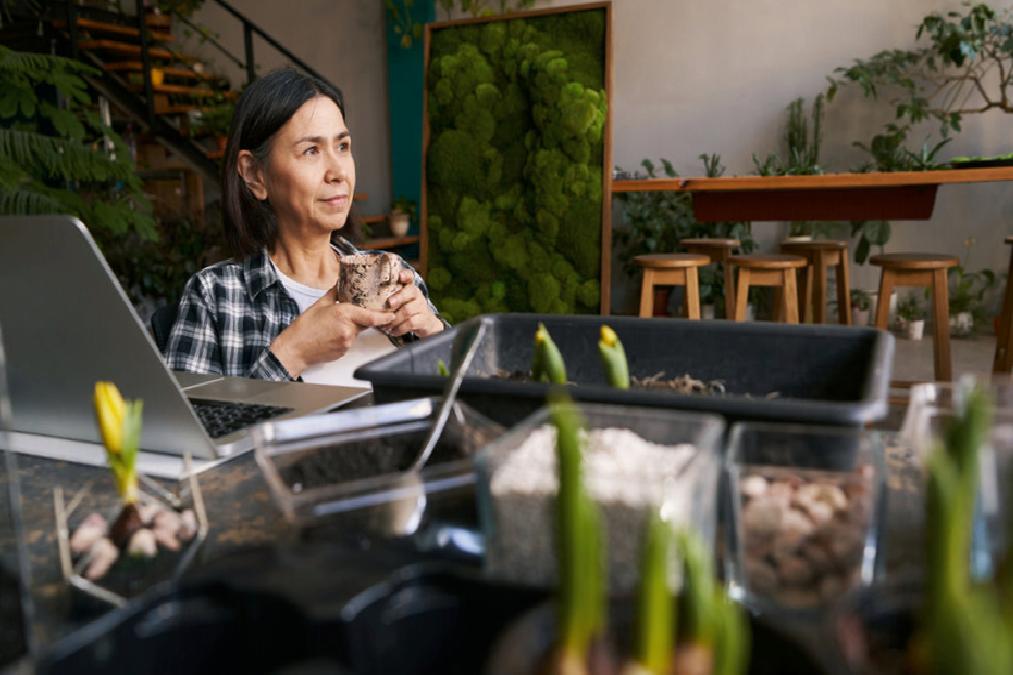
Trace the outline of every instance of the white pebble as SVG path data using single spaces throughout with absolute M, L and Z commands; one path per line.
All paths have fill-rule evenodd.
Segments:
M 138 529 L 131 537 L 127 549 L 128 554 L 135 557 L 153 558 L 157 553 L 157 544 L 154 532 L 147 528 Z
M 178 539 L 183 542 L 191 540 L 197 532 L 198 527 L 196 517 L 193 510 L 187 509 L 180 514 L 180 525 L 177 534 Z
M 767 482 L 762 476 L 753 475 L 745 478 L 741 481 L 740 488 L 743 495 L 749 498 L 756 498 L 762 496 L 766 493 L 768 487 Z
M 80 554 L 91 549 L 95 542 L 105 536 L 108 528 L 107 520 L 100 514 L 96 512 L 91 512 L 82 522 L 74 532 L 70 540 L 70 545 L 71 551 L 75 554 Z
M 84 574 L 85 578 L 94 581 L 99 579 L 106 574 L 118 558 L 119 552 L 116 546 L 107 538 L 104 537 L 99 539 L 94 543 L 89 552 L 90 559 Z

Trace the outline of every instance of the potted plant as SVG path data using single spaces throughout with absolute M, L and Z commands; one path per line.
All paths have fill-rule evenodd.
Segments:
M 918 340 L 922 339 L 924 329 L 925 309 L 916 294 L 910 294 L 898 301 L 897 308 L 897 315 L 901 328 L 905 331 L 907 339 L 914 340 Z
M 406 236 L 411 222 L 414 218 L 416 210 L 416 205 L 414 201 L 403 196 L 398 198 L 393 202 L 391 211 L 388 217 L 388 222 L 392 235 L 399 238 Z
M 985 295 L 996 286 L 997 280 L 996 274 L 990 269 L 985 268 L 976 272 L 965 272 L 963 266 L 957 266 L 949 269 L 949 301 L 948 305 L 951 334 L 958 336 L 968 336 L 973 330 L 974 326 L 986 319 Z
M 199 117 L 194 123 L 194 131 L 213 137 L 220 151 L 224 151 L 235 110 L 235 104 L 223 97 L 216 97 L 220 99 L 215 104 L 200 111 Z
M 867 291 L 862 289 L 852 289 L 850 293 L 852 316 L 852 324 L 856 326 L 865 326 L 869 325 L 869 321 L 872 302 L 871 294 Z

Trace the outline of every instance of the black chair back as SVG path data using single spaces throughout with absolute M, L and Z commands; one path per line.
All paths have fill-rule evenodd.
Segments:
M 155 310 L 150 319 L 151 327 L 154 339 L 160 352 L 164 355 L 171 331 L 177 317 L 178 303 L 171 303 Z

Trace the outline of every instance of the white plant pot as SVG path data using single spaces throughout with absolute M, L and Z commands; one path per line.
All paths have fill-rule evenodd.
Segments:
M 861 310 L 856 308 L 852 308 L 852 325 L 857 326 L 868 326 L 870 322 L 870 310 Z
M 711 320 L 715 319 L 715 306 L 712 304 L 706 304 L 701 306 L 701 319 L 707 320 Z
M 917 319 L 905 322 L 904 328 L 906 336 L 909 340 L 921 340 L 924 333 L 924 326 L 925 322 L 924 319 Z
M 410 222 L 409 216 L 405 213 L 395 212 L 388 215 L 388 223 L 392 236 L 397 237 L 403 237 L 407 234 Z
M 961 312 L 953 316 L 949 317 L 949 323 L 951 335 L 960 336 L 964 336 L 969 335 L 972 331 L 974 322 L 973 315 L 969 312 Z

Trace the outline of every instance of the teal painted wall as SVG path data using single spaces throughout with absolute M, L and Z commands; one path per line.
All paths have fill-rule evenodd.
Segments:
M 415 40 L 410 48 L 406 49 L 401 46 L 401 36 L 395 34 L 389 13 L 385 13 L 387 21 L 387 65 L 391 160 L 391 191 L 392 199 L 404 196 L 420 204 L 422 179 L 422 148 L 424 65 L 423 39 Z M 415 21 L 421 24 L 435 20 L 435 0 L 417 0 L 411 11 Z M 418 213 L 410 226 L 410 233 L 417 234 L 419 226 Z M 416 246 L 402 252 L 406 257 L 416 258 L 418 254 Z

